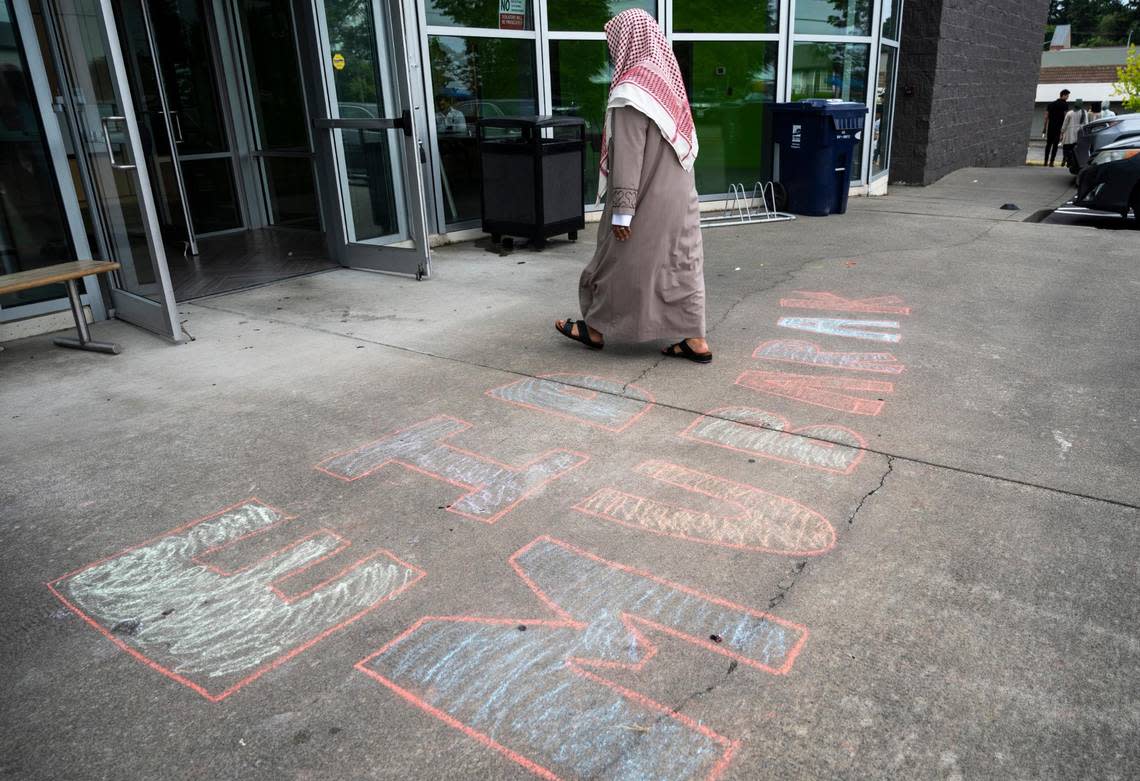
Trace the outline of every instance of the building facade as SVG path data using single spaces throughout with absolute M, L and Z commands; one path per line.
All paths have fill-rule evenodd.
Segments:
M 1039 140 L 1043 131 L 1046 106 L 1058 98 L 1062 89 L 1070 90 L 1070 100 L 1083 100 L 1086 108 L 1097 109 L 1106 101 L 1115 113 L 1124 113 L 1121 96 L 1117 94 L 1116 86 L 1118 70 L 1126 66 L 1128 47 L 1068 48 L 1056 46 L 1042 53 L 1034 116 L 1030 131 L 1030 141 Z
M 1025 162 L 1027 136 L 1031 122 L 1049 0 L 1003 0 L 1000 4 L 983 0 L 933 0 L 907 3 L 904 16 L 891 182 L 926 185 L 961 167 L 1018 165 Z
M 0 55 L 3 59 L 0 255 L 4 273 L 84 257 L 117 260 L 123 268 L 107 281 L 88 280 L 84 300 L 95 319 L 113 314 L 175 340 L 181 339 L 175 301 L 336 264 L 425 277 L 434 236 L 478 228 L 481 188 L 475 123 L 489 116 L 547 114 L 580 116 L 587 123 L 587 204 L 593 209 L 604 109 L 610 77 L 603 25 L 614 14 L 637 6 L 656 16 L 674 46 L 691 98 L 701 149 L 695 173 L 702 199 L 720 200 L 733 184 L 763 180 L 771 141 L 767 106 L 776 101 L 822 98 L 863 102 L 869 109 L 850 182 L 857 191 L 883 190 L 891 167 L 895 74 L 903 31 L 903 0 L 202 0 L 0 0 Z M 0 326 L 67 309 L 62 291 L 48 288 L 0 299 Z

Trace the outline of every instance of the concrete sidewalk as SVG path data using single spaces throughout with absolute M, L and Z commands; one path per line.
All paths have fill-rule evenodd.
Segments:
M 1070 177 L 1053 169 L 965 170 L 928 189 L 896 188 L 887 198 L 854 200 L 847 216 L 705 232 L 710 338 L 717 359 L 707 368 L 660 357 L 654 345 L 617 345 L 592 353 L 554 334 L 550 320 L 576 313 L 576 278 L 593 249 L 587 242 L 501 256 L 475 244 L 440 249 L 429 283 L 341 269 L 181 306 L 195 342 L 175 348 L 120 322 L 92 329 L 125 345 L 119 358 L 56 350 L 47 336 L 7 343 L 0 356 L 2 593 L 0 775 L 24 778 L 770 778 L 869 777 L 1133 778 L 1140 774 L 1140 572 L 1140 419 L 1137 412 L 1140 270 L 1133 233 L 1023 222 L 1070 197 Z

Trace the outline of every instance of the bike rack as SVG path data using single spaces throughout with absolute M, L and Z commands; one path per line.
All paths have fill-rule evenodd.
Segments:
M 776 210 L 776 202 L 773 182 L 762 183 L 757 181 L 750 195 L 742 183 L 731 184 L 729 193 L 731 198 L 721 212 L 712 211 L 701 217 L 700 223 L 702 228 L 711 228 L 746 224 L 790 221 L 796 219 L 794 215 Z

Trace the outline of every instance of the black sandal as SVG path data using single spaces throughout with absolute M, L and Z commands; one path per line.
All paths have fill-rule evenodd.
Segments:
M 701 353 L 697 353 L 688 345 L 685 339 L 662 350 L 663 354 L 669 357 L 682 358 L 698 363 L 703 364 L 711 363 L 713 356 L 712 352 Z M 680 347 L 680 352 L 676 351 Z
M 602 350 L 605 344 L 595 342 L 590 338 L 588 326 L 584 320 L 575 321 L 569 318 L 566 318 L 561 328 L 556 327 L 559 333 L 573 340 L 577 341 L 594 350 Z M 572 328 L 576 325 L 579 332 L 575 335 Z

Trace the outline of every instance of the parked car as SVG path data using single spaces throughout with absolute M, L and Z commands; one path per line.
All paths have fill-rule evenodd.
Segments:
M 1140 135 L 1119 140 L 1102 148 L 1091 157 L 1088 166 L 1078 175 L 1078 193 L 1073 205 L 1110 212 L 1117 212 L 1126 218 L 1130 209 L 1134 212 L 1137 224 L 1140 228 Z
M 1119 139 L 1140 134 L 1140 114 L 1127 114 L 1094 121 L 1084 126 L 1080 131 L 1069 170 L 1075 175 L 1088 165 L 1090 159 L 1096 152 Z

